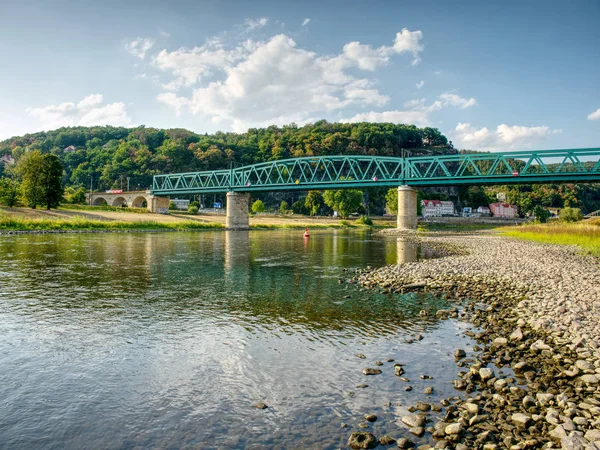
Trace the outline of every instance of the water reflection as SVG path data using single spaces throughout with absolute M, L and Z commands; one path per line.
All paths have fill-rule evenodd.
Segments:
M 302 230 L 284 231 L 216 232 L 140 234 L 18 236 L 0 237 L 0 405 L 0 447 L 23 450 L 36 447 L 77 448 L 187 447 L 210 448 L 338 448 L 347 438 L 338 425 L 394 398 L 406 405 L 409 394 L 398 390 L 395 377 L 372 380 L 378 388 L 348 397 L 344 393 L 363 381 L 362 366 L 387 357 L 401 358 L 417 371 L 424 352 L 441 364 L 447 355 L 440 343 L 453 345 L 454 325 L 419 316 L 419 311 L 448 306 L 440 299 L 415 295 L 382 295 L 345 282 L 355 268 L 413 260 L 417 248 L 395 239 L 380 239 L 367 232 L 316 231 L 305 241 Z M 417 332 L 426 334 L 424 341 L 402 348 L 405 338 Z M 249 405 L 259 400 L 271 405 L 267 411 L 253 410 Z M 436 376 L 444 386 L 452 386 L 446 369 Z M 357 351 L 369 355 L 367 362 L 353 356 Z M 438 395 L 451 395 L 441 387 Z M 380 414 L 395 414 L 400 412 L 387 410 Z M 375 427 L 387 427 L 383 420 Z
M 402 264 L 412 262 L 418 260 L 419 258 L 420 245 L 413 240 L 398 238 L 397 241 L 397 263 Z

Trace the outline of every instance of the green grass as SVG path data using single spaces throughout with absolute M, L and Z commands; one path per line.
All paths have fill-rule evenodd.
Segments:
M 497 224 L 475 223 L 466 223 L 462 224 L 458 223 L 454 224 L 448 223 L 419 223 L 419 231 L 468 231 L 485 230 L 503 228 L 510 225 Z
M 500 231 L 502 235 L 543 243 L 561 245 L 576 245 L 585 252 L 600 257 L 600 219 L 589 219 L 591 220 L 573 223 L 561 223 L 559 222 L 544 224 L 523 225 Z
M 106 211 L 123 212 L 146 213 L 151 213 L 145 208 L 124 208 L 116 206 L 101 205 L 99 206 L 93 206 L 77 204 L 63 204 L 57 209 L 62 210 L 66 210 L 89 211 Z
M 111 230 L 115 231 L 124 230 L 189 230 L 213 228 L 221 228 L 224 226 L 219 223 L 205 223 L 194 221 L 182 221 L 163 223 L 152 221 L 105 221 L 93 219 L 88 219 L 81 216 L 77 216 L 67 219 L 26 218 L 17 216 L 0 215 L 0 230 L 11 231 L 52 231 L 56 230 L 60 231 L 77 230 Z

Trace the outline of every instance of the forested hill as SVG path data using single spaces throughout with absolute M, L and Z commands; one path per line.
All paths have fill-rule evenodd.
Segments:
M 231 163 L 239 165 L 293 157 L 346 154 L 401 156 L 401 149 L 410 149 L 413 156 L 436 153 L 457 153 L 437 129 L 387 123 L 357 123 L 349 124 L 320 122 L 299 127 L 294 124 L 282 127 L 271 126 L 263 129 L 250 129 L 245 133 L 231 133 L 199 134 L 184 129 L 128 128 L 106 126 L 61 128 L 56 130 L 25 135 L 0 142 L 0 155 L 11 155 L 16 161 L 28 150 L 39 150 L 56 154 L 60 159 L 65 169 L 65 186 L 87 185 L 91 174 L 98 189 L 120 187 L 121 180 L 130 177 L 131 189 L 150 186 L 153 174 L 217 169 L 229 167 Z

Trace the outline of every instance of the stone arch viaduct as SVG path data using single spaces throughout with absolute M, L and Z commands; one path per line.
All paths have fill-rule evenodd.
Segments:
M 130 191 L 128 192 L 102 192 L 86 194 L 87 203 L 96 206 L 106 205 L 111 206 L 125 206 L 133 208 L 145 208 L 154 213 L 159 213 L 168 212 L 169 201 L 169 197 L 153 195 L 150 191 Z

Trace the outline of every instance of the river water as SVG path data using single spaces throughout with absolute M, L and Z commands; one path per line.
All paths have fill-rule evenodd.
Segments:
M 386 433 L 399 438 L 407 429 L 397 421 L 416 400 L 434 401 L 454 394 L 451 383 L 457 372 L 452 353 L 459 345 L 466 349 L 471 344 L 458 334 L 467 324 L 421 317 L 418 312 L 449 307 L 443 299 L 415 294 L 385 294 L 363 290 L 338 280 L 350 278 L 352 269 L 415 260 L 422 251 L 412 244 L 363 232 L 336 230 L 314 231 L 307 241 L 298 230 L 256 231 L 244 232 L 211 231 L 184 233 L 31 235 L 0 236 L 0 449 L 142 448 L 273 448 L 324 449 L 344 447 L 350 433 L 356 431 L 364 413 L 376 413 L 380 419 L 368 428 L 378 436 Z M 394 376 L 390 358 L 403 363 L 414 390 L 405 392 L 406 384 Z M 361 369 L 374 366 L 375 360 L 383 361 L 383 375 L 364 376 Z M 435 395 L 424 396 L 423 388 L 435 385 Z M 251 404 L 263 401 L 269 408 L 260 411 Z M 424 338 L 411 343 L 417 333 Z

